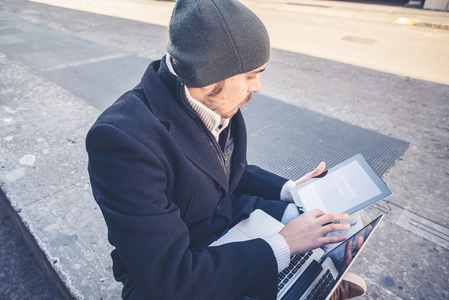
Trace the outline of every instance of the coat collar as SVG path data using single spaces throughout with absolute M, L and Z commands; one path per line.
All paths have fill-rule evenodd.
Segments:
M 244 122 L 240 110 L 232 119 L 233 124 L 232 128 L 236 147 L 232 157 L 232 173 L 228 182 L 225 170 L 221 163 L 220 152 L 217 148 L 214 138 L 189 104 L 184 94 L 184 84 L 182 79 L 170 73 L 165 63 L 165 57 L 160 61 L 156 61 L 150 64 L 142 79 L 141 84 L 146 97 L 147 105 L 153 113 L 167 129 L 187 158 L 194 164 L 206 173 L 228 192 L 230 187 L 233 190 L 237 184 L 243 172 L 246 162 L 246 131 Z

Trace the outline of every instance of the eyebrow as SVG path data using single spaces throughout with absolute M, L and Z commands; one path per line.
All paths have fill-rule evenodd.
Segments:
M 266 68 L 262 68 L 264 69 L 253 71 L 251 71 L 251 73 L 255 73 L 255 74 L 264 72 Z

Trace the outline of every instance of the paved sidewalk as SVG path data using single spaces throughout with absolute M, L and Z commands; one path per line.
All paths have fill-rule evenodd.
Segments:
M 447 34 L 449 23 L 448 12 L 433 11 L 403 7 L 368 4 L 354 2 L 315 0 L 243 0 L 245 4 L 262 18 L 270 34 L 272 47 L 337 61 L 381 71 L 449 85 L 449 68 Z M 165 1 L 139 0 L 98 0 L 93 2 L 86 0 L 34 0 L 38 2 L 79 10 L 164 26 L 167 26 L 174 3 Z M 402 20 L 408 20 L 413 26 L 396 24 Z
M 27 240 L 53 283 L 62 293 L 61 297 L 93 299 L 116 299 L 120 297 L 120 286 L 112 277 L 105 225 L 100 212 L 92 197 L 86 169 L 87 157 L 84 148 L 85 134 L 101 110 L 138 81 L 148 62 L 161 56 L 164 52 L 166 29 L 164 25 L 108 16 L 117 11 L 126 14 L 123 1 L 111 0 L 106 11 L 102 1 L 72 1 L 90 9 L 97 8 L 96 14 L 21 0 L 0 0 L 0 185 L 14 211 L 13 218 L 29 236 Z M 428 24 L 447 24 L 447 13 L 379 6 L 365 6 L 349 2 L 307 1 L 284 3 L 277 1 L 246 2 L 268 18 L 268 8 L 276 6 L 276 16 L 306 20 L 340 20 L 339 42 L 325 47 L 316 47 L 315 41 L 302 40 L 303 53 L 281 36 L 274 21 L 270 21 L 274 46 L 270 67 L 264 73 L 264 88 L 261 101 L 248 104 L 249 133 L 254 141 L 259 131 L 274 129 L 295 111 L 310 110 L 316 118 L 317 125 L 330 117 L 349 126 L 408 142 L 411 146 L 384 177 L 395 195 L 363 211 L 363 219 L 367 220 L 381 213 L 386 215 L 384 223 L 354 269 L 368 280 L 369 293 L 361 299 L 449 299 L 449 293 L 449 211 L 442 209 L 449 204 L 449 99 L 449 86 L 438 83 L 446 80 L 443 68 L 438 68 L 439 80 L 421 81 L 413 69 L 426 70 L 426 63 L 418 59 L 420 52 L 406 54 L 417 58 L 411 71 L 398 67 L 399 73 L 362 68 L 366 64 L 349 63 L 338 57 L 324 57 L 333 51 L 342 53 L 347 49 L 362 48 L 363 43 L 346 45 L 342 37 L 359 37 L 345 28 L 359 24 L 371 15 L 374 28 L 393 38 L 400 28 L 414 43 L 421 38 L 420 50 L 428 49 L 426 33 L 440 50 L 420 53 L 436 57 L 448 48 L 447 30 L 422 26 L 396 27 L 390 21 L 405 11 Z M 128 1 L 145 5 L 165 7 L 155 20 L 165 19 L 164 14 L 173 4 L 169 2 Z M 0 291 L 0 299 L 25 298 L 11 289 Z M 34 290 L 45 299 L 53 297 L 53 291 Z M 263 100 L 275 105 L 268 111 L 260 105 Z M 260 112 L 271 124 L 258 123 Z M 378 64 L 389 62 L 379 53 Z M 314 47 L 321 55 L 307 56 L 313 52 Z M 24 277 L 27 287 L 32 278 Z M 276 135 L 270 145 L 278 143 Z M 379 40 L 384 48 L 388 41 Z M 287 129 L 296 130 L 294 123 Z M 130 15 L 139 15 L 134 9 Z M 323 41 L 333 40 L 329 35 Z M 280 8 L 287 5 L 287 12 Z

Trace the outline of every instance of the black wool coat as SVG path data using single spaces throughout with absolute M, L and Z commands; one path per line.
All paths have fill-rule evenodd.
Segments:
M 86 144 L 89 157 L 89 172 L 94 196 L 104 216 L 108 229 L 109 242 L 115 247 L 112 253 L 114 277 L 124 284 L 122 298 L 127 299 L 241 299 L 246 296 L 258 295 L 262 299 L 275 299 L 277 288 L 277 263 L 271 248 L 264 240 L 260 239 L 214 247 L 206 247 L 228 228 L 251 213 L 255 208 L 261 208 L 279 220 L 287 204 L 278 200 L 280 191 L 285 179 L 246 163 L 246 129 L 240 110 L 232 119 L 231 133 L 234 140 L 234 150 L 231 162 L 231 174 L 226 174 L 220 147 L 185 99 L 183 82 L 168 71 L 164 59 L 151 63 L 138 86 L 121 97 L 110 107 L 102 113 L 87 135 Z

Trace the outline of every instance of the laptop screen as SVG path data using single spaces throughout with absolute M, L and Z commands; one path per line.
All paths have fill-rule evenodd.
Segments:
M 321 261 L 324 261 L 327 257 L 331 258 L 339 274 L 338 279 L 344 274 L 357 254 L 362 248 L 382 218 L 384 216 L 382 215 L 377 218 L 365 226 L 360 230 L 345 241 L 330 251 L 322 257 Z

